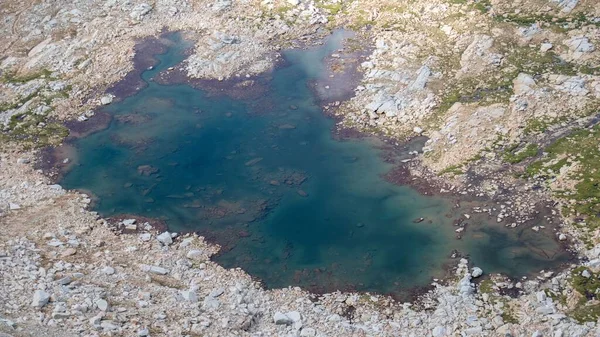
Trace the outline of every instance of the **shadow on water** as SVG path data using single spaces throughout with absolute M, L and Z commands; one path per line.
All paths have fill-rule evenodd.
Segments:
M 163 219 L 172 231 L 195 231 L 224 246 L 216 260 L 226 267 L 242 267 L 270 287 L 298 285 L 318 291 L 353 290 L 391 293 L 403 298 L 412 288 L 426 286 L 433 277 L 442 277 L 451 252 L 459 249 L 487 272 L 502 272 L 517 276 L 558 265 L 567 258 L 550 235 L 524 234 L 527 229 L 512 232 L 484 216 L 474 217 L 462 240 L 455 240 L 453 221 L 467 210 L 453 208 L 452 200 L 434 196 L 425 196 L 410 187 L 393 185 L 382 178 L 391 168 L 393 160 L 383 160 L 383 148 L 378 140 L 369 138 L 351 139 L 341 142 L 333 139 L 331 133 L 334 122 L 323 114 L 308 84 L 324 74 L 323 58 L 340 49 L 345 33 L 336 31 L 322 46 L 285 52 L 286 64 L 273 72 L 264 96 L 250 100 L 236 100 L 223 96 L 211 95 L 186 85 L 162 85 L 152 80 L 168 68 L 180 64 L 189 46 L 176 34 L 170 35 L 168 47 L 150 49 L 165 52 L 155 57 L 160 62 L 141 76 L 148 86 L 102 110 L 113 117 L 106 129 L 72 141 L 78 156 L 61 182 L 66 188 L 90 190 L 99 198 L 95 208 L 103 215 L 136 214 Z M 410 144 L 392 155 L 404 159 L 414 148 Z M 263 104 L 262 114 L 252 113 Z M 426 220 L 417 224 L 413 220 L 422 217 Z M 555 254 L 539 254 L 540 249 Z

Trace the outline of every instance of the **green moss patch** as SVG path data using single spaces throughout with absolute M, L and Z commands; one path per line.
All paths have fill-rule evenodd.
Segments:
M 597 274 L 593 272 L 584 266 L 580 266 L 571 271 L 571 284 L 576 291 L 583 295 L 587 298 L 597 298 L 600 287 L 600 280 Z M 591 277 L 586 277 L 582 276 L 582 272 L 587 270 Z
M 0 81 L 7 83 L 25 83 L 35 79 L 42 78 L 47 78 L 51 76 L 51 71 L 47 69 L 41 69 L 41 70 L 21 75 L 17 75 L 17 73 L 13 71 L 6 72 L 0 77 Z
M 580 323 L 589 322 L 596 322 L 600 315 L 600 303 L 596 304 L 589 305 L 581 304 L 568 314 L 571 317 Z
M 512 164 L 516 164 L 521 162 L 526 159 L 536 156 L 539 150 L 537 144 L 529 144 L 521 149 L 515 151 L 515 147 L 510 148 L 509 150 L 505 152 L 504 156 L 504 160 Z
M 49 111 L 43 114 L 36 114 L 30 111 L 21 114 L 17 114 L 12 116 L 7 129 L 0 133 L 0 138 L 3 142 L 14 141 L 20 143 L 26 148 L 34 148 L 60 144 L 64 138 L 68 136 L 69 132 L 65 126 L 59 123 L 53 122 L 48 122 L 47 117 Z

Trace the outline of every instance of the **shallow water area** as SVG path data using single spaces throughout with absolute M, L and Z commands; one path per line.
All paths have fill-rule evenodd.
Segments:
M 172 231 L 196 231 L 223 246 L 216 260 L 226 267 L 241 267 L 270 287 L 297 285 L 319 291 L 352 290 L 388 293 L 403 297 L 416 287 L 426 286 L 435 277 L 443 277 L 446 264 L 457 264 L 449 256 L 457 250 L 488 272 L 502 272 L 516 277 L 555 266 L 567 259 L 550 231 L 537 233 L 528 228 L 509 230 L 486 215 L 473 215 L 461 241 L 457 240 L 453 222 L 471 209 L 455 208 L 455 199 L 422 195 L 410 187 L 393 185 L 382 178 L 394 166 L 381 159 L 385 153 L 397 159 L 409 157 L 408 149 L 392 149 L 383 142 L 373 138 L 334 140 L 331 131 L 335 123 L 324 115 L 309 84 L 325 74 L 323 59 L 341 47 L 344 33 L 336 33 L 321 46 L 285 52 L 286 64 L 273 72 L 266 95 L 257 100 L 245 101 L 212 95 L 185 85 L 161 85 L 151 80 L 160 73 L 181 62 L 187 45 L 177 34 L 171 35 L 171 43 L 166 53 L 158 56 L 159 64 L 141 76 L 149 85 L 132 96 L 102 108 L 113 116 L 108 128 L 72 142 L 77 152 L 76 161 L 60 183 L 66 188 L 90 190 L 99 198 L 95 208 L 103 215 L 136 214 L 164 219 Z M 257 108 L 264 107 L 258 115 Z

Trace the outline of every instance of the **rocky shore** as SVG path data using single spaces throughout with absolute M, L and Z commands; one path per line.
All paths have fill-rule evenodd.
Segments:
M 153 4 L 114 0 L 103 2 L 2 2 L 3 21 L 0 26 L 1 63 L 0 142 L 0 334 L 22 336 L 474 336 L 598 336 L 600 255 L 597 221 L 598 140 L 595 134 L 600 96 L 599 8 L 594 1 L 373 1 L 159 1 Z M 68 132 L 63 123 L 87 123 L 97 106 L 108 105 L 120 96 L 108 90 L 138 67 L 149 68 L 153 60 L 136 60 L 135 45 L 139 39 L 179 29 L 197 44 L 177 73 L 199 81 L 251 77 L 275 67 L 280 50 L 339 26 L 355 30 L 359 41 L 374 41 L 371 57 L 359 65 L 366 77 L 350 101 L 332 103 L 330 108 L 341 120 L 341 128 L 354 128 L 401 141 L 419 134 L 430 138 L 423 151 L 404 163 L 399 177 L 414 176 L 440 188 L 440 193 L 490 197 L 506 206 L 488 212 L 509 228 L 525 224 L 527 217 L 543 207 L 558 220 L 556 238 L 576 250 L 581 262 L 559 272 L 543 271 L 534 278 L 510 281 L 499 275 L 490 275 L 458 258 L 454 278 L 433 281 L 433 289 L 414 303 L 399 303 L 381 295 L 339 292 L 317 296 L 297 288 L 266 290 L 240 269 L 226 270 L 209 259 L 220 250 L 200 237 L 159 231 L 142 219 L 129 218 L 110 223 L 90 210 L 91 196 L 63 189 L 37 169 L 41 148 L 62 143 Z M 124 94 L 139 84 L 134 76 L 130 85 L 117 90 Z

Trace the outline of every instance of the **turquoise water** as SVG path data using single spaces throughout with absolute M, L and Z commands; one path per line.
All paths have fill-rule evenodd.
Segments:
M 457 264 L 448 258 L 455 249 L 467 255 L 487 272 L 501 272 L 517 276 L 554 266 L 566 258 L 549 234 L 534 233 L 530 229 L 508 230 L 484 216 L 473 216 L 462 240 L 455 239 L 453 222 L 469 209 L 454 208 L 455 200 L 422 195 L 410 187 L 392 185 L 381 177 L 394 166 L 382 160 L 382 155 L 406 159 L 408 150 L 391 150 L 377 139 L 334 140 L 331 133 L 334 122 L 323 114 L 307 84 L 325 72 L 321 60 L 341 47 L 341 35 L 328 39 L 324 45 L 307 50 L 285 52 L 286 65 L 274 71 L 268 83 L 268 91 L 261 99 L 248 101 L 212 96 L 186 85 L 160 85 L 150 79 L 183 60 L 186 45 L 173 35 L 173 43 L 165 54 L 157 56 L 161 64 L 141 76 L 149 85 L 135 95 L 102 108 L 114 117 L 107 129 L 75 141 L 74 165 L 61 182 L 66 188 L 90 190 L 98 199 L 95 208 L 105 216 L 127 213 L 162 218 L 172 231 L 196 231 L 224 247 L 216 260 L 226 267 L 241 267 L 271 287 L 298 285 L 321 291 L 341 289 L 366 290 L 403 296 L 414 287 L 426 286 L 433 277 L 442 277 L 445 263 Z M 419 224 L 412 221 L 421 217 L 427 219 Z

